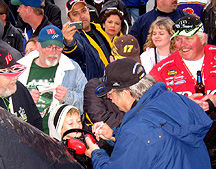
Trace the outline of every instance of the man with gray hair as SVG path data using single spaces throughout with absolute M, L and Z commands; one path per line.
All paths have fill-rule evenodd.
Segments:
M 194 16 L 189 15 L 179 19 L 174 26 L 175 34 L 170 38 L 175 38 L 177 51 L 173 53 L 168 57 L 157 64 L 150 72 L 151 75 L 155 77 L 156 80 L 160 82 L 164 82 L 169 90 L 187 96 L 197 103 L 206 111 L 211 112 L 215 110 L 216 102 L 216 56 L 216 46 L 206 45 L 207 40 L 207 36 L 203 31 L 203 25 L 200 19 L 199 19 Z M 195 87 L 197 80 L 197 76 L 196 74 L 198 70 L 200 70 L 204 81 L 205 89 L 205 97 L 200 93 L 195 93 Z
M 212 122 L 203 110 L 194 102 L 186 97 L 173 92 L 167 91 L 165 84 L 160 82 L 156 83 L 155 79 L 150 75 L 146 74 L 144 68 L 137 62 L 129 58 L 125 58 L 112 62 L 106 67 L 104 81 L 98 88 L 95 94 L 99 97 L 106 95 L 118 106 L 120 110 L 126 112 L 122 123 L 119 129 L 111 129 L 108 125 L 103 122 L 94 123 L 92 130 L 96 135 L 97 139 L 101 138 L 113 141 L 114 149 L 110 158 L 105 150 L 99 149 L 98 145 L 93 143 L 87 137 L 86 140 L 89 148 L 85 154 L 92 158 L 93 169 L 104 168 L 125 168 L 123 169 L 140 168 L 211 168 L 209 156 L 203 139 L 211 126 Z

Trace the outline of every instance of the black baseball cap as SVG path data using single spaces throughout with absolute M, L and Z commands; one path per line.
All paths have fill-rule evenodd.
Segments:
M 170 38 L 172 39 L 177 36 L 183 36 L 190 37 L 194 35 L 199 31 L 203 31 L 204 29 L 203 24 L 200 19 L 195 16 L 191 15 L 187 15 L 183 17 L 179 19 L 178 19 L 173 27 L 173 29 L 175 32 L 173 36 Z
M 105 95 L 110 91 L 113 89 L 120 89 L 128 87 L 133 85 L 140 81 L 146 74 L 144 69 L 143 66 L 134 60 L 129 58 L 125 58 L 123 59 L 119 59 L 109 64 L 105 69 L 105 74 L 103 78 L 103 82 L 96 88 L 96 92 L 94 93 L 98 96 L 96 97 L 101 97 Z
M 10 54 L 8 50 L 1 47 L 0 48 L 0 75 L 6 76 L 8 77 L 12 77 L 19 76 L 26 68 L 25 66 L 18 63 L 14 60 L 12 55 Z

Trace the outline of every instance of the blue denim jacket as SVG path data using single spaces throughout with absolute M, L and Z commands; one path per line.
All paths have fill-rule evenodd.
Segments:
M 79 65 L 74 61 L 63 54 L 61 54 L 61 57 L 59 61 L 59 65 L 56 71 L 54 82 L 54 85 L 61 85 L 66 88 L 67 88 L 67 93 L 65 97 L 62 102 L 72 105 L 80 109 L 81 115 L 83 112 L 83 93 L 85 85 L 87 82 L 87 80 Z M 27 83 L 28 78 L 30 69 L 33 59 L 39 56 L 39 55 L 38 51 L 33 51 L 27 56 L 19 60 L 18 62 L 26 66 L 27 68 L 19 77 L 19 81 L 26 85 Z M 54 98 L 55 92 L 54 90 L 53 97 L 53 101 L 51 105 L 53 105 L 50 107 L 54 107 L 59 104 L 58 100 Z

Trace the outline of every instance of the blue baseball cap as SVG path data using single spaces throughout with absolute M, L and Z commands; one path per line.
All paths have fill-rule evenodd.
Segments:
M 22 4 L 28 6 L 39 8 L 43 8 L 44 6 L 45 5 L 41 6 L 41 2 L 42 4 L 43 0 L 11 0 L 11 4 L 14 5 L 21 5 Z
M 57 27 L 53 25 L 48 25 L 46 26 L 42 29 L 41 30 L 39 34 L 38 42 L 40 42 L 40 43 L 42 47 L 42 48 L 46 48 L 47 46 L 52 45 L 54 44 L 63 48 L 63 35 L 61 30 Z

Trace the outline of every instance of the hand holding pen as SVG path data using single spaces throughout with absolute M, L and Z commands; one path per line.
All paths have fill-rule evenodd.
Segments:
M 106 121 L 110 118 L 108 117 L 104 119 L 104 121 L 99 122 L 95 123 L 93 127 L 92 128 L 92 132 L 96 134 L 95 135 L 98 141 L 100 138 L 107 140 L 109 140 L 112 136 L 113 131 L 106 123 Z
M 105 124 L 103 123 L 107 123 L 106 122 L 109 118 L 109 116 L 107 116 L 103 121 L 96 129 L 95 133 L 99 131 L 98 130 Z

